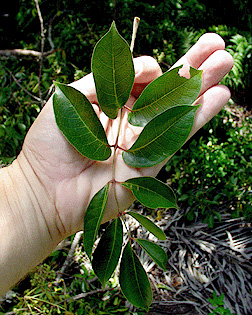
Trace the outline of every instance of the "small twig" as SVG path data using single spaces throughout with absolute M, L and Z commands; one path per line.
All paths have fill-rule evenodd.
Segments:
M 44 50 L 45 34 L 43 19 L 40 9 L 39 5 L 38 0 L 34 0 L 36 7 L 38 15 L 40 21 L 41 35 L 41 53 L 40 60 L 39 75 L 38 79 L 39 91 L 39 96 L 41 100 L 42 100 L 41 81 L 42 74 L 43 62 L 43 54 Z M 44 105 L 43 102 L 41 102 L 42 107 Z
M 18 312 L 16 311 L 17 310 L 13 311 L 5 313 L 5 315 L 14 315 Z M 21 308 L 19 309 L 18 310 L 19 311 L 27 311 L 27 308 Z
M 88 296 L 99 293 L 111 291 L 115 289 L 116 288 L 106 288 L 105 290 L 103 289 L 97 289 L 89 292 L 83 293 L 81 293 L 75 296 L 69 298 L 65 300 L 61 301 L 58 303 L 56 304 L 66 303 L 64 302 L 74 301 L 85 298 Z
M 89 23 L 88 22 L 87 18 L 86 21 L 85 19 L 86 23 L 88 29 L 91 36 L 92 37 L 96 40 L 100 39 L 99 38 L 93 31 Z
M 18 86 L 26 93 L 30 96 L 44 105 L 45 101 L 39 98 L 31 93 L 22 86 L 13 74 L 9 71 L 10 74 L 13 79 Z
M 137 32 L 140 21 L 140 18 L 139 17 L 135 17 L 134 20 L 133 25 L 132 38 L 130 48 L 131 52 L 133 53 L 134 46 Z
M 58 273 L 55 281 L 56 286 L 60 281 L 62 274 L 64 274 L 64 273 L 66 269 L 69 265 L 72 260 L 73 256 L 75 252 L 76 247 L 78 244 L 83 233 L 82 231 L 76 233 L 70 249 L 68 253 L 67 257 L 61 269 Z
M 55 46 L 52 39 L 52 26 L 53 22 L 58 15 L 58 13 L 56 13 L 50 20 L 48 26 L 48 40 L 50 44 L 52 50 L 54 50 Z
M 48 26 L 48 34 L 47 39 L 53 51 L 54 51 L 55 47 L 54 43 L 52 39 L 52 32 L 53 28 L 52 26 L 55 19 L 66 12 L 71 12 L 71 10 L 62 10 L 64 11 L 60 11 L 55 14 L 49 21 Z

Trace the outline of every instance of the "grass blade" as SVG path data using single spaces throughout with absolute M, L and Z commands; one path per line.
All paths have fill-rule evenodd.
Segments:
M 126 187 L 131 190 L 138 201 L 145 206 L 153 209 L 158 208 L 177 208 L 176 199 L 174 192 L 171 188 L 155 178 L 151 177 L 140 177 L 136 178 L 132 178 L 120 184 Z

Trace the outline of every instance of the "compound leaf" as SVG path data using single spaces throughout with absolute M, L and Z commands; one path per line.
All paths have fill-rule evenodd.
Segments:
M 94 49 L 91 64 L 94 77 L 99 105 L 101 108 L 109 118 L 114 119 L 118 116 L 118 110 L 124 106 L 130 95 L 134 80 L 135 75 L 131 51 L 129 46 L 125 40 L 119 35 L 114 22 L 113 22 L 110 29 L 100 40 L 96 45 Z
M 73 146 L 84 156 L 93 160 L 97 160 L 101 161 L 106 160 L 111 156 L 111 149 L 108 144 L 105 132 L 91 104 L 84 94 L 70 86 L 55 82 L 56 89 L 53 98 L 53 106 L 57 125 L 69 143 Z
M 108 183 L 94 195 L 89 204 L 84 216 L 84 222 L 83 243 L 84 249 L 89 258 L 91 258 L 92 251 L 95 240 L 102 220 L 107 202 L 108 198 L 109 183 Z
M 135 239 L 140 245 L 147 253 L 153 260 L 156 264 L 164 270 L 166 270 L 166 266 L 168 258 L 166 252 L 158 245 L 148 240 L 142 239 Z
M 135 212 L 130 211 L 126 213 L 130 215 L 134 218 L 151 233 L 159 239 L 161 240 L 165 240 L 166 238 L 166 236 L 164 232 L 154 223 L 151 220 L 144 216 L 140 214 Z
M 179 67 L 178 67 L 166 72 L 148 85 L 135 103 L 132 110 L 128 116 L 128 120 L 132 125 L 139 126 L 144 126 L 152 119 L 169 108 L 174 106 L 187 105 L 191 105 L 195 101 L 199 94 L 201 87 L 201 83 L 202 71 L 190 67 L 190 78 L 188 79 L 181 77 L 178 73 Z
M 93 254 L 92 266 L 95 273 L 101 282 L 104 288 L 106 283 L 109 279 L 114 271 L 118 263 L 120 256 L 122 247 L 123 239 L 123 230 L 122 223 L 120 218 L 116 218 L 106 229 L 101 238 Z
M 123 153 L 124 162 L 130 166 L 139 168 L 140 167 L 149 167 L 158 164 L 173 154 L 184 144 L 188 137 L 192 128 L 194 119 L 195 113 L 199 106 L 188 106 L 179 106 L 173 107 L 162 113 L 151 120 L 144 128 L 135 142 L 130 149 Z
M 151 306 L 153 296 L 152 291 L 148 277 L 139 259 L 133 251 L 129 242 L 128 242 L 124 249 L 121 261 L 120 267 L 119 282 L 123 293 L 130 303 L 137 307 L 142 308 L 148 311 L 150 304 Z
M 140 177 L 134 178 L 129 179 L 121 184 L 121 185 L 126 187 L 131 190 L 138 201 L 145 206 L 151 208 L 177 208 L 176 199 L 175 195 L 172 189 L 168 186 L 162 182 L 155 178 L 151 177 Z

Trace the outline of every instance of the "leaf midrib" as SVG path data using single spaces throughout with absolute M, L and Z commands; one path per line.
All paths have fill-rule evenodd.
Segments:
M 130 149 L 125 153 L 130 152 L 128 153 L 133 153 L 142 149 L 145 148 L 150 145 L 158 139 L 171 128 L 177 123 L 187 114 L 192 111 L 187 111 L 186 114 L 182 115 L 181 116 L 178 120 L 174 121 L 174 123 L 173 123 L 167 128 L 157 136 L 150 141 L 146 144 L 142 146 L 135 149 Z M 137 143 L 136 141 L 135 144 Z M 191 107 L 193 107 L 192 105 Z
M 156 195 L 162 197 L 163 200 L 164 198 L 167 202 L 168 199 L 162 195 L 155 191 L 150 189 L 151 188 L 147 188 L 144 186 L 139 185 L 131 183 L 129 184 L 137 188 L 138 186 L 140 189 L 147 190 L 147 192 L 151 192 Z M 172 204 L 174 203 L 172 202 L 171 202 Z
M 92 132 L 92 129 L 86 124 L 84 120 L 83 120 L 78 112 L 72 104 L 70 100 L 66 95 L 66 94 L 61 91 L 62 93 L 63 94 L 64 94 L 68 101 L 71 107 L 74 111 L 79 119 L 83 124 L 88 131 L 96 140 L 97 141 L 105 145 L 109 144 L 105 142 L 104 142 L 100 139 L 98 138 L 94 132 Z M 91 102 L 90 105 L 92 106 Z M 89 102 L 88 99 L 87 101 Z
M 132 257 L 133 265 L 135 276 L 135 277 L 137 284 L 138 290 L 140 293 L 142 300 L 143 301 L 145 301 L 144 297 L 140 288 L 141 288 L 140 284 L 138 280 L 137 274 L 136 267 L 135 259 L 133 251 L 130 249 L 130 253 Z
M 107 192 L 108 188 L 106 187 L 104 194 L 104 196 L 102 202 L 102 208 L 101 206 L 102 211 L 100 211 L 100 215 L 99 213 L 98 219 L 95 230 L 95 235 L 99 234 L 98 233 L 98 231 L 100 226 L 100 222 L 103 216 L 105 207 L 106 206 Z
M 118 228 L 118 222 L 117 220 L 116 225 L 114 230 L 115 230 L 113 237 L 112 248 L 114 248 L 110 251 L 110 255 L 108 261 L 107 266 L 105 270 L 105 274 L 107 275 L 107 272 L 109 264 L 112 259 L 113 254 L 116 241 L 117 232 Z
M 191 77 L 190 79 L 186 79 L 186 81 L 184 81 L 184 83 L 175 88 L 171 90 L 167 93 L 165 94 L 161 97 L 157 99 L 151 103 L 150 103 L 147 105 L 143 106 L 140 108 L 133 110 L 132 109 L 132 113 L 134 113 L 147 109 L 151 106 L 152 106 L 161 100 L 166 97 L 170 94 L 174 92 L 180 88 L 181 88 L 190 81 Z M 193 76 L 193 78 L 197 76 L 198 74 L 197 72 L 197 74 Z M 144 104 L 146 104 L 145 102 Z M 153 83 L 154 85 L 154 82 Z

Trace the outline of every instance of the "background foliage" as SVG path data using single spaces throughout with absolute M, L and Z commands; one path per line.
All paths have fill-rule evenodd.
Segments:
M 2 50 L 19 48 L 40 51 L 41 47 L 40 24 L 34 0 L 1 1 L 0 9 L 0 164 L 9 164 L 20 151 L 25 134 L 40 111 L 43 103 L 50 95 L 53 80 L 68 83 L 83 76 L 90 71 L 90 57 L 95 44 L 114 20 L 120 33 L 130 42 L 133 17 L 138 15 L 141 19 L 134 51 L 135 56 L 146 54 L 154 56 L 165 71 L 195 43 L 204 32 L 215 32 L 221 35 L 226 42 L 227 48 L 234 58 L 234 66 L 230 73 L 223 81 L 232 91 L 232 103 L 218 115 L 182 149 L 172 159 L 159 175 L 161 179 L 170 183 L 176 192 L 180 206 L 187 210 L 187 218 L 192 221 L 199 217 L 212 226 L 214 217 L 218 217 L 219 210 L 231 212 L 235 216 L 244 216 L 250 221 L 252 211 L 251 122 L 252 97 L 251 93 L 252 71 L 252 36 L 251 7 L 248 0 L 216 0 L 206 1 L 190 0 L 186 1 L 176 0 L 155 1 L 111 0 L 84 1 L 76 0 L 40 0 L 39 4 L 44 21 L 45 37 L 44 51 L 52 51 L 44 59 L 41 73 L 39 58 L 28 56 L 14 56 L 3 54 Z

